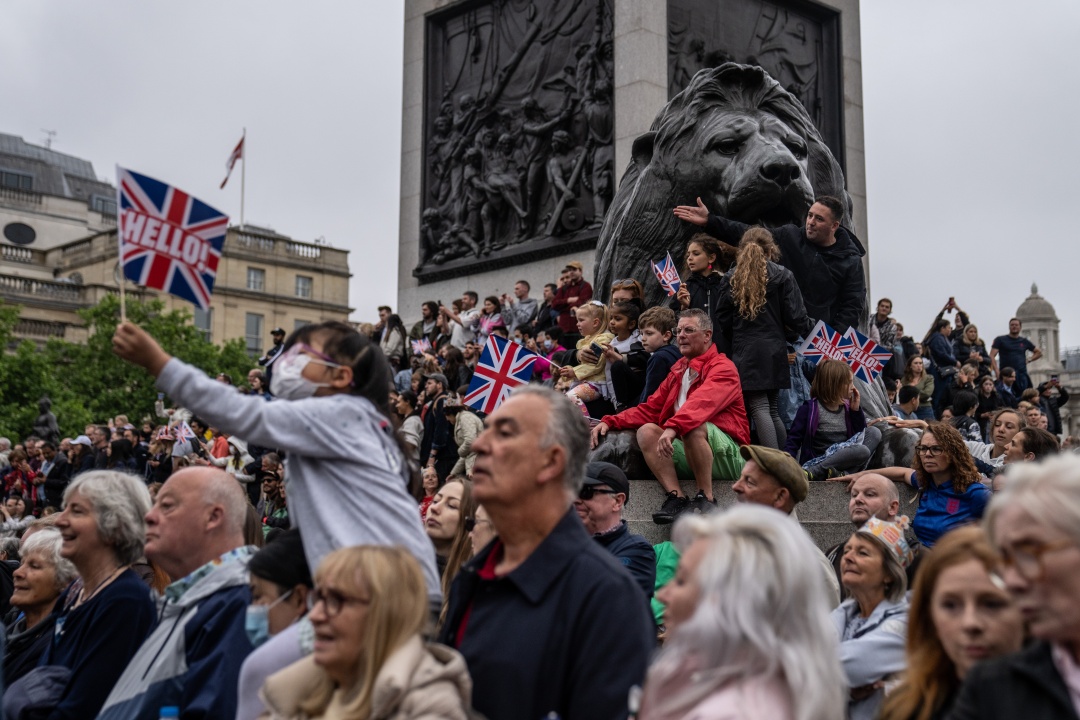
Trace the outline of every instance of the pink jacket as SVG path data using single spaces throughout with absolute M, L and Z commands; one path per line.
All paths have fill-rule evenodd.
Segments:
M 766 679 L 755 677 L 727 686 L 716 692 L 685 715 L 684 720 L 759 720 L 765 718 L 772 720 L 794 720 L 795 716 L 793 709 L 789 691 L 785 684 L 776 679 Z

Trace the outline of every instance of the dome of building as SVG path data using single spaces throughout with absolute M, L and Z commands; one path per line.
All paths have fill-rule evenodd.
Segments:
M 1058 323 L 1059 321 L 1053 305 L 1038 293 L 1037 285 L 1033 283 L 1031 287 L 1031 295 L 1023 301 L 1016 311 L 1016 316 L 1026 326 L 1031 321 L 1038 321 Z

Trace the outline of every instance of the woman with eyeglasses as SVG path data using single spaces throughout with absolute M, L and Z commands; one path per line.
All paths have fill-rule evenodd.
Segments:
M 1007 486 L 993 498 L 984 525 L 1004 567 L 1002 579 L 1036 641 L 1019 652 L 974 666 L 965 679 L 950 720 L 992 720 L 1020 718 L 1027 720 L 1077 720 L 1080 716 L 1080 487 L 1080 457 L 1068 454 L 1048 459 L 1040 464 L 1024 464 L 1011 473 Z
M 906 671 L 901 683 L 886 696 L 879 720 L 943 720 L 954 705 L 961 683 L 976 663 L 1020 650 L 1024 634 L 1020 610 L 1007 591 L 1001 578 L 1003 567 L 999 556 L 980 526 L 966 526 L 946 534 L 921 564 L 910 599 L 906 648 Z
M 315 574 L 315 589 L 309 597 L 309 616 L 315 632 L 313 654 L 270 676 L 260 693 L 268 711 L 263 717 L 278 720 L 298 718 L 347 720 L 427 718 L 465 720 L 469 713 L 472 684 L 463 658 L 455 650 L 435 643 L 425 643 L 421 635 L 430 614 L 423 576 L 416 561 L 400 547 L 360 546 L 337 550 L 327 555 Z
M 960 433 L 951 425 L 940 422 L 932 422 L 927 425 L 915 450 L 912 468 L 889 467 L 865 471 L 846 476 L 845 480 L 853 481 L 868 471 L 880 474 L 896 482 L 908 482 L 920 492 L 919 506 L 912 524 L 912 528 L 920 542 L 927 547 L 932 547 L 937 540 L 948 531 L 981 519 L 991 494 L 990 489 L 986 486 Z

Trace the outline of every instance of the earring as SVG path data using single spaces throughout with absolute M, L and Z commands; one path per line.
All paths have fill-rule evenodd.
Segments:
M 707 269 L 711 272 L 713 270 L 713 266 L 710 262 Z

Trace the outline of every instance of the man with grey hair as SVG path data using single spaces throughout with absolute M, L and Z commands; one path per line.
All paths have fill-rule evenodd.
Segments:
M 238 674 L 243 660 L 253 649 L 245 631 L 246 612 L 251 600 L 246 564 L 254 549 L 245 545 L 243 530 L 248 501 L 242 487 L 224 471 L 209 467 L 192 467 L 179 470 L 166 481 L 146 518 L 147 532 L 145 555 L 175 580 L 159 600 L 159 622 L 153 633 L 146 639 L 109 696 L 98 718 L 109 720 L 156 717 L 162 706 L 178 706 L 182 717 L 233 717 L 236 711 Z
M 473 499 L 485 508 L 499 537 L 462 567 L 452 587 L 440 641 L 458 649 L 466 659 L 474 685 L 474 708 L 491 720 L 515 720 L 519 718 L 626 718 L 628 691 L 642 682 L 655 641 L 655 628 L 630 572 L 588 536 L 571 504 L 582 487 L 589 437 L 583 416 L 569 400 L 548 388 L 521 386 L 485 421 L 486 428 L 471 445 L 477 455 L 473 471 Z
M 712 489 L 713 480 L 737 480 L 743 464 L 738 447 L 751 441 L 738 371 L 728 357 L 717 352 L 712 340 L 712 324 L 708 314 L 698 308 L 680 312 L 676 331 L 678 348 L 683 357 L 675 363 L 656 391 L 643 403 L 615 415 L 606 415 L 592 431 L 592 447 L 610 430 L 634 430 L 645 461 L 667 494 L 660 510 L 652 516 L 656 524 L 670 524 L 685 509 L 704 514 L 717 509 Z M 694 478 L 698 491 L 693 501 L 683 495 L 679 478 Z

